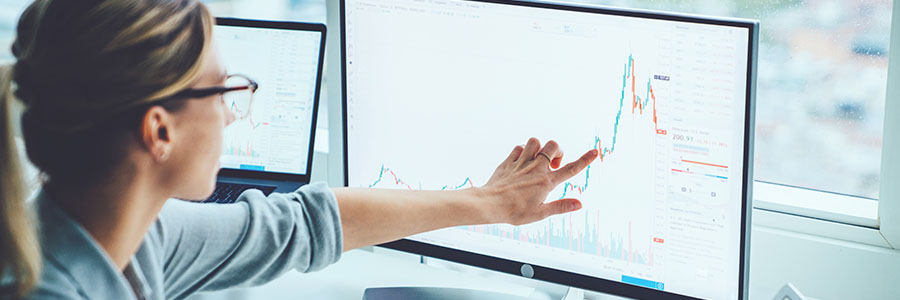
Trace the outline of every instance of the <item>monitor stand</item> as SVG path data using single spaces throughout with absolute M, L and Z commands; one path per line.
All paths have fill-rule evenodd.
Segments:
M 467 289 L 431 287 L 381 287 L 379 288 L 367 288 L 364 293 L 363 300 L 399 300 L 410 299 L 433 300 L 455 300 L 478 299 L 503 300 L 529 300 L 530 298 L 487 291 Z M 584 300 L 584 291 L 576 288 L 569 288 L 567 294 L 560 300 Z

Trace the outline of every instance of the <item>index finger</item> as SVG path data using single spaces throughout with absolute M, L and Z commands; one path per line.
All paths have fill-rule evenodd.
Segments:
M 577 160 L 572 162 L 557 170 L 550 173 L 554 181 L 554 184 L 559 184 L 578 174 L 594 161 L 598 157 L 599 153 L 597 149 L 592 149 L 583 155 Z

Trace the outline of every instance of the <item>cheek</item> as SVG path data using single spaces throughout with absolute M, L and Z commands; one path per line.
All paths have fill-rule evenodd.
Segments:
M 209 139 L 207 142 L 208 150 L 208 154 L 211 160 L 218 162 L 221 155 L 224 142 L 224 129 L 221 125 L 208 128 L 208 133 Z
M 215 121 L 214 125 L 211 129 L 211 132 L 214 132 L 215 143 L 216 157 L 217 162 L 223 151 L 225 135 L 226 130 L 228 126 L 232 124 L 235 120 L 235 116 L 230 110 L 226 108 L 224 103 L 224 101 L 220 107 L 220 118 Z
M 208 116 L 206 118 L 198 119 L 196 125 L 196 129 L 194 138 L 188 141 L 189 147 L 193 147 L 194 155 L 194 160 L 193 164 L 197 166 L 199 172 L 207 173 L 211 169 L 218 170 L 218 166 L 223 147 L 224 135 L 224 129 L 221 122 L 223 120 L 217 116 Z

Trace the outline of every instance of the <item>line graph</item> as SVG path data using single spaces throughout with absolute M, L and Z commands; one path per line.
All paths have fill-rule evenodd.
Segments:
M 457 228 L 466 231 L 543 246 L 607 258 L 634 265 L 655 266 L 654 247 L 664 246 L 664 238 L 653 235 L 649 228 L 653 225 L 644 219 L 629 219 L 601 220 L 603 212 L 609 209 L 586 208 L 582 213 L 556 216 L 537 223 L 519 226 L 500 224 L 465 226 Z M 620 90 L 615 92 L 613 110 L 608 110 L 606 114 L 615 113 L 601 118 L 612 121 L 608 129 L 609 135 L 605 137 L 596 133 L 592 138 L 592 148 L 599 150 L 599 157 L 577 177 L 563 183 L 560 191 L 549 198 L 561 199 L 574 196 L 581 196 L 597 184 L 596 180 L 605 180 L 604 177 L 596 177 L 602 165 L 615 162 L 618 151 L 623 151 L 620 144 L 625 141 L 620 134 L 644 134 L 649 137 L 667 136 L 669 131 L 662 128 L 657 107 L 658 98 L 653 81 L 669 81 L 669 76 L 649 76 L 645 79 L 637 74 L 636 61 L 634 54 L 629 54 L 622 68 Z M 474 187 L 480 183 L 475 183 L 470 175 L 454 184 L 431 185 L 402 175 L 402 170 L 394 169 L 386 162 L 382 162 L 376 176 L 366 185 L 370 188 L 394 188 L 412 190 L 456 190 Z M 629 160 L 642 159 L 630 153 L 619 164 L 627 164 Z M 623 123 L 626 119 L 635 124 L 623 131 Z M 640 223 L 639 230 L 634 230 L 635 222 Z M 610 99 L 603 96 L 595 96 L 594 99 Z M 630 145 L 628 149 L 634 149 L 637 145 Z M 646 80 L 646 85 L 637 84 Z M 630 107 L 631 115 L 627 115 Z
M 384 180 L 384 175 L 390 175 L 392 180 L 395 185 L 403 187 L 410 190 L 423 190 L 423 189 L 420 183 L 417 189 L 412 186 L 398 176 L 393 170 L 382 165 L 381 170 L 377 179 L 373 183 L 369 185 L 369 189 L 375 187 Z M 439 190 L 457 190 L 462 189 L 468 187 L 474 187 L 474 184 L 468 176 L 461 184 L 455 186 L 451 186 L 445 185 Z
M 654 133 L 660 135 L 668 135 L 667 130 L 659 129 L 659 120 L 656 105 L 657 100 L 653 89 L 652 80 L 660 76 L 647 78 L 646 94 L 643 98 L 637 94 L 637 78 L 635 70 L 635 60 L 633 54 L 629 54 L 622 76 L 622 82 L 621 95 L 618 100 L 619 105 L 612 128 L 613 135 L 610 139 L 612 141 L 608 147 L 603 146 L 601 137 L 595 135 L 593 148 L 599 151 L 598 163 L 602 163 L 615 153 L 622 115 L 625 108 L 625 101 L 630 81 L 632 115 L 643 116 L 644 108 L 652 106 L 652 118 Z M 574 193 L 580 195 L 587 191 L 590 185 L 592 165 L 589 165 L 584 172 L 584 178 L 577 183 L 572 181 L 565 182 L 562 193 L 558 199 L 563 199 Z M 393 169 L 387 168 L 382 164 L 378 177 L 368 188 L 377 187 L 383 180 L 386 173 L 393 178 L 392 185 L 408 189 L 423 189 L 421 182 L 415 187 L 397 176 Z M 467 187 L 475 187 L 470 177 L 466 177 L 461 185 L 444 185 L 439 190 L 460 189 Z M 670 79 L 665 76 L 665 80 Z
M 595 135 L 594 148 L 598 150 L 600 154 L 598 158 L 601 163 L 610 155 L 614 154 L 617 143 L 620 123 L 626 96 L 626 91 L 628 84 L 630 78 L 631 80 L 632 104 L 632 114 L 643 115 L 643 109 L 652 102 L 653 112 L 652 117 L 655 133 L 661 135 L 666 135 L 668 131 L 659 128 L 656 104 L 657 100 L 652 85 L 652 78 L 648 78 L 647 83 L 646 95 L 642 100 L 636 92 L 637 86 L 636 87 L 637 77 L 635 71 L 635 61 L 632 53 L 630 54 L 627 62 L 624 66 L 622 89 L 621 96 L 619 100 L 619 107 L 613 127 L 612 143 L 610 147 L 603 147 L 601 138 Z M 580 195 L 587 190 L 590 178 L 590 165 L 585 172 L 584 184 L 580 185 L 570 182 L 566 182 L 560 199 L 567 197 L 570 192 L 576 192 Z

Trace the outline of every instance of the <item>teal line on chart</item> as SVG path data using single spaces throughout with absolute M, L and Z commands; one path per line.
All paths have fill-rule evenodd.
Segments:
M 440 189 L 442 190 L 446 190 L 449 188 L 453 190 L 458 190 L 464 188 L 467 184 L 471 184 L 471 182 L 470 178 L 467 177 L 463 183 L 455 187 L 450 188 L 449 186 L 445 186 Z
M 622 90 L 620 97 L 620 105 L 616 116 L 613 130 L 612 143 L 611 147 L 601 148 L 600 142 L 600 138 L 595 136 L 595 143 L 594 148 L 601 152 L 599 157 L 602 162 L 606 156 L 614 152 L 617 142 L 618 128 L 620 123 L 622 112 L 624 108 L 624 101 L 629 78 L 635 81 L 632 77 L 636 75 L 633 73 L 634 63 L 633 54 L 630 54 L 627 63 L 622 65 L 624 66 Z M 559 199 L 565 198 L 570 191 L 577 191 L 580 193 L 587 191 L 590 174 L 590 164 L 585 171 L 585 182 L 583 186 L 579 186 L 568 182 L 565 183 L 563 195 Z M 656 98 L 652 96 L 652 83 L 650 78 L 648 78 L 646 97 L 643 101 L 641 108 L 641 115 L 644 107 L 646 108 L 650 100 Z M 639 96 L 635 95 L 636 101 L 632 105 L 636 105 L 642 101 Z M 656 123 L 655 110 L 654 112 L 654 123 Z
M 384 165 L 382 165 L 381 170 L 379 174 L 378 178 L 375 182 L 370 185 L 369 184 L 369 188 L 371 188 L 373 187 L 382 181 L 383 177 L 383 176 L 385 169 Z
M 407 188 L 411 190 L 414 188 L 403 180 L 395 173 L 390 169 L 382 165 L 379 175 L 378 179 L 368 186 L 369 188 L 373 188 L 383 180 L 385 172 L 386 170 L 394 178 L 395 184 L 407 187 Z M 449 186 L 445 186 L 440 189 L 443 190 L 457 190 L 465 188 L 467 185 L 474 188 L 474 185 L 470 178 L 471 177 L 467 177 L 462 184 L 453 187 Z M 419 182 L 418 190 L 424 190 Z

